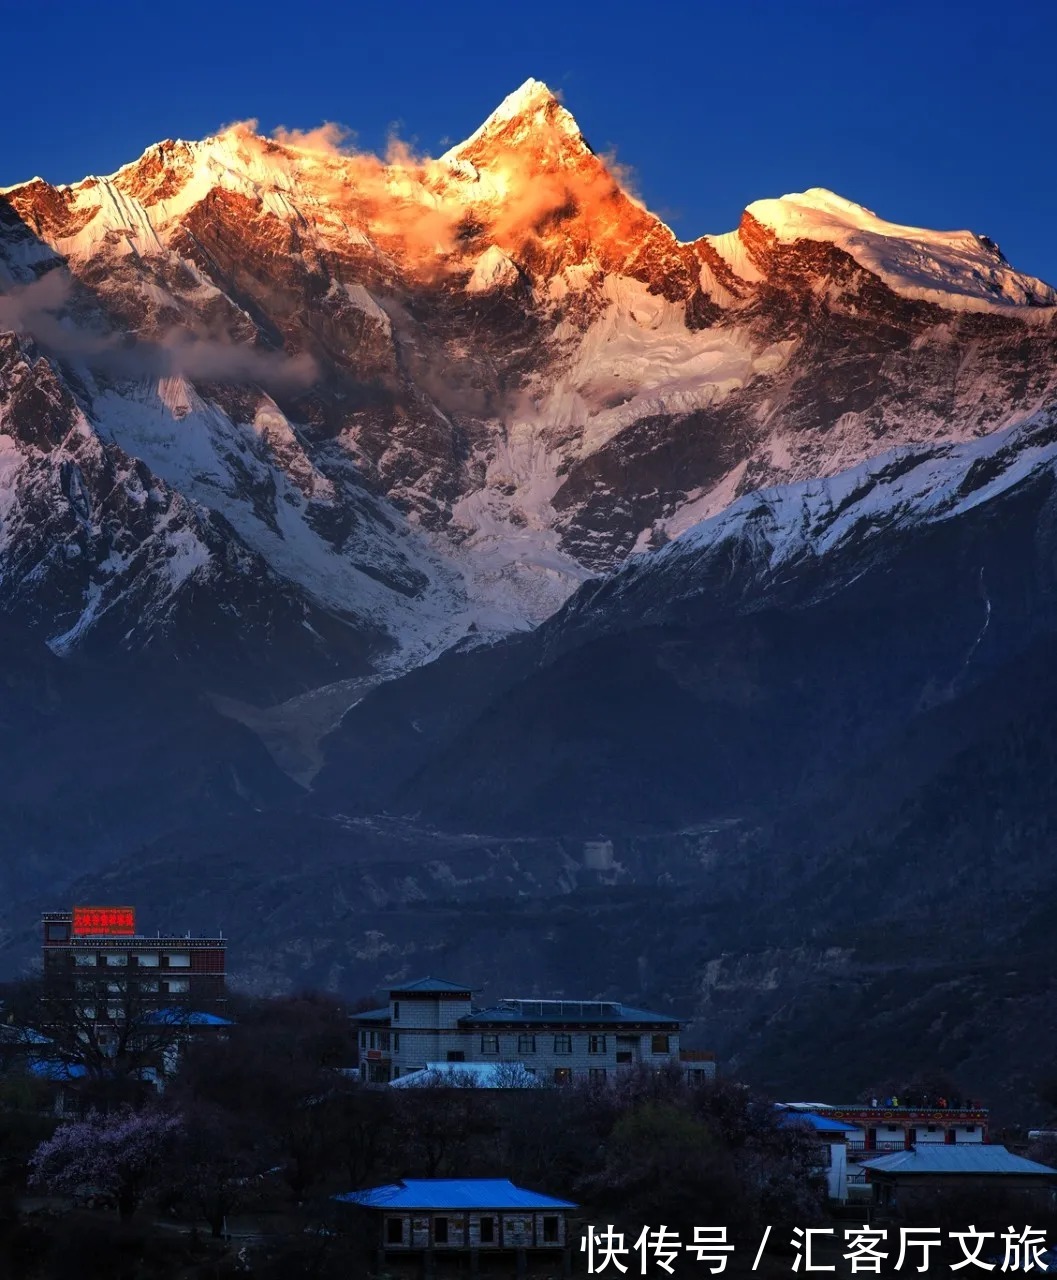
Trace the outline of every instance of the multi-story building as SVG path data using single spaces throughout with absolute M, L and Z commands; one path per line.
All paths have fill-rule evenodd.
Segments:
M 662 1067 L 680 1060 L 678 1019 L 616 1002 L 527 998 L 508 998 L 489 1008 L 476 1008 L 470 986 L 430 977 L 390 987 L 388 1006 L 354 1016 L 359 1036 L 362 1075 L 371 1083 L 383 1083 L 426 1068 L 429 1063 L 458 1062 L 519 1063 L 545 1081 L 561 1084 L 577 1078 L 604 1080 L 639 1063 Z M 686 1070 L 712 1077 L 715 1062 L 697 1054 Z
M 176 1006 L 194 1008 L 215 1006 L 225 995 L 225 942 L 223 938 L 160 933 L 150 937 L 137 932 L 133 907 L 75 907 L 71 910 L 45 912 L 42 919 L 44 980 L 63 984 L 82 1008 L 84 1015 L 103 1021 L 127 1017 L 130 1006 L 142 1009 Z

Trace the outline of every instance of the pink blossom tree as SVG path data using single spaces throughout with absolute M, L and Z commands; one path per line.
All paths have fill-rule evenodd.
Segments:
M 30 1185 L 59 1194 L 75 1194 L 88 1190 L 114 1197 L 122 1221 L 131 1217 L 145 1198 L 158 1187 L 165 1162 L 174 1148 L 182 1128 L 181 1117 L 156 1110 L 135 1111 L 127 1107 L 108 1115 L 92 1112 L 83 1120 L 61 1125 L 50 1139 L 40 1145 L 30 1159 Z

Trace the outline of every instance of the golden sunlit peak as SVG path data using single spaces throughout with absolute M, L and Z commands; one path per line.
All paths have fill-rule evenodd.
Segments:
M 567 138 L 582 141 L 579 129 L 574 118 L 561 104 L 559 96 L 544 83 L 530 77 L 517 89 L 506 97 L 477 130 L 463 142 L 450 149 L 441 159 L 450 162 L 458 159 L 480 142 L 500 135 L 507 141 L 516 141 L 533 133 L 540 127 L 556 131 Z
M 506 97 L 491 115 L 490 121 L 498 122 L 529 113 L 540 108 L 559 101 L 558 95 L 552 92 L 546 84 L 533 78 L 529 78 L 517 89 Z

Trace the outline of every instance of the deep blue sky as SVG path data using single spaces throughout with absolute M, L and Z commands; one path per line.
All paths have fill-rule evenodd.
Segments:
M 893 220 L 946 229 L 968 227 L 996 238 L 1014 265 L 1057 283 L 1057 103 L 1051 65 L 1057 45 L 1057 5 L 1048 0 L 892 0 L 699 0 L 681 3 L 564 0 L 335 3 L 313 0 L 152 4 L 61 0 L 0 0 L 4 121 L 0 137 L 0 187 L 39 174 L 56 183 L 112 171 L 163 137 L 202 137 L 234 118 L 258 117 L 264 130 L 339 121 L 355 130 L 361 147 L 380 149 L 391 125 L 430 154 L 471 132 L 500 100 L 531 74 L 558 90 L 596 150 L 610 147 L 635 170 L 640 193 L 683 237 L 731 229 L 748 201 L 816 186 L 827 186 Z

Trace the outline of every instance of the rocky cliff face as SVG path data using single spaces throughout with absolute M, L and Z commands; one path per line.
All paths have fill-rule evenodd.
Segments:
M 582 581 L 764 485 L 833 474 L 898 443 L 970 438 L 1022 419 L 1051 397 L 1056 339 L 1053 290 L 1014 271 L 986 238 L 894 226 L 826 191 L 756 202 L 734 232 L 683 243 L 620 185 L 620 172 L 591 150 L 566 108 L 533 80 L 509 97 L 473 136 L 435 161 L 396 152 L 387 161 L 343 152 L 330 131 L 265 140 L 243 125 L 200 143 L 162 142 L 114 175 L 55 189 L 38 179 L 0 193 L 0 324 L 30 343 L 21 392 L 4 409 L 8 490 L 27 494 L 15 464 L 28 447 L 50 456 L 64 437 L 41 437 L 42 397 L 77 424 L 86 449 L 123 453 L 144 485 L 215 531 L 178 562 L 205 615 L 223 608 L 233 572 L 273 598 L 266 611 L 303 613 L 302 643 L 261 661 L 291 673 L 255 690 L 268 699 L 324 682 L 315 634 L 324 611 L 332 676 L 406 668 L 454 643 L 538 624 Z M 194 622 L 171 608 L 172 583 L 157 576 L 106 609 L 124 645 L 183 649 L 209 643 Z M 31 610 L 52 645 L 88 644 L 101 625 L 98 576 L 85 561 L 53 615 L 46 594 Z M 172 517 L 149 506 L 111 518 L 173 547 Z M 81 468 L 81 505 L 114 503 L 111 472 Z M 23 495 L 3 537 L 14 565 L 20 528 L 43 521 Z M 143 605 L 164 627 L 123 626 Z M 4 594 L 26 595 L 9 566 Z

